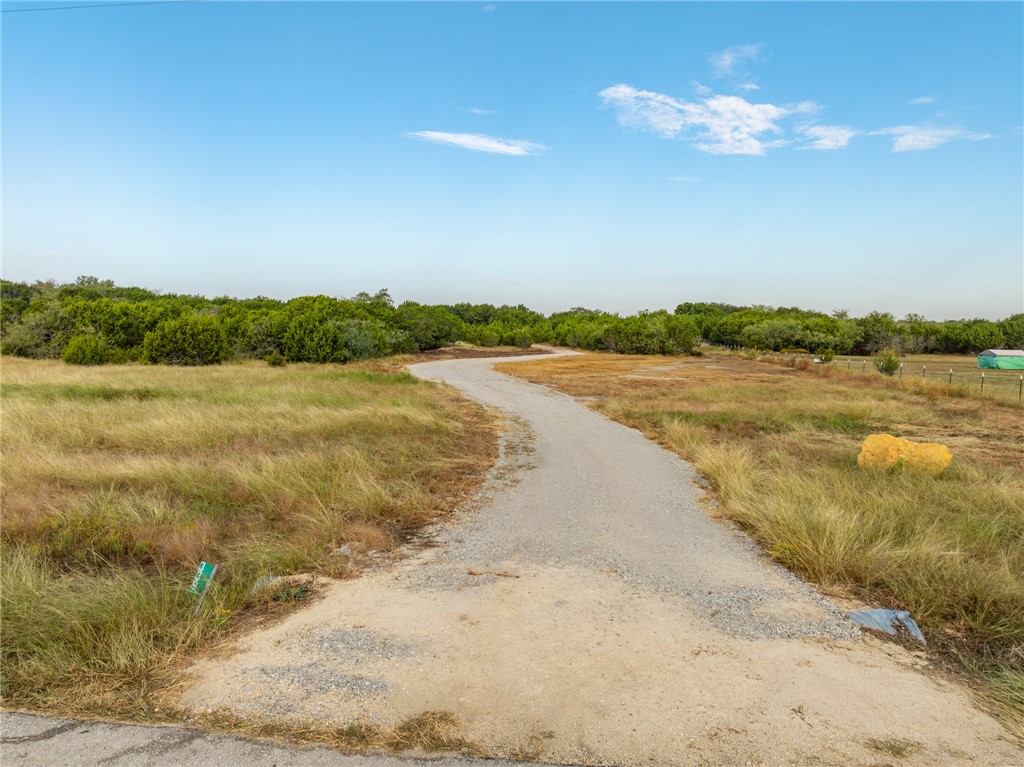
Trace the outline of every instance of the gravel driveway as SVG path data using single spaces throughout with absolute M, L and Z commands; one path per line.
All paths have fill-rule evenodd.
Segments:
M 486 358 L 424 363 L 411 368 L 416 376 L 453 385 L 506 418 L 503 455 L 476 507 L 431 531 L 436 545 L 387 563 L 355 581 L 333 584 L 321 601 L 239 641 L 230 658 L 210 658 L 193 667 L 194 683 L 180 703 L 200 711 L 224 708 L 242 716 L 313 718 L 341 724 L 361 720 L 390 724 L 428 710 L 452 710 L 462 722 L 464 735 L 490 756 L 585 764 L 820 764 L 875 765 L 888 760 L 878 744 L 905 744 L 904 764 L 1021 764 L 1021 752 L 1007 741 L 999 725 L 974 707 L 967 691 L 927 670 L 924 656 L 860 635 L 835 605 L 765 558 L 743 534 L 710 518 L 693 468 L 637 433 L 607 419 L 565 395 L 497 373 Z

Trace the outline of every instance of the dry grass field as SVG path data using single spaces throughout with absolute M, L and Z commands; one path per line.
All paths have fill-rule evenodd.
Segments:
M 2 445 L 2 692 L 5 705 L 74 714 L 152 718 L 152 694 L 166 684 L 178 659 L 257 612 L 301 595 L 301 589 L 270 589 L 254 596 L 251 588 L 260 576 L 312 573 L 343 577 L 358 569 L 361 551 L 390 549 L 410 533 L 450 509 L 473 490 L 497 454 L 492 423 L 484 411 L 445 388 L 418 380 L 399 369 L 405 358 L 348 366 L 238 364 L 206 368 L 147 366 L 72 367 L 59 362 L 4 358 Z M 191 617 L 195 597 L 186 592 L 200 559 L 221 565 L 199 618 Z M 332 553 L 347 543 L 353 557 Z
M 804 371 L 727 354 L 685 359 L 590 354 L 499 365 L 497 369 L 584 398 L 606 415 L 637 428 L 692 462 L 712 483 L 722 514 L 743 526 L 775 559 L 831 593 L 859 598 L 873 605 L 908 609 L 923 627 L 936 654 L 983 680 L 1020 734 L 1024 716 L 1024 412 L 1014 404 L 964 397 L 956 388 L 910 378 L 899 379 L 845 373 L 841 368 L 819 366 Z M 876 431 L 950 446 L 955 463 L 939 478 L 902 471 L 862 470 L 856 460 L 863 438 Z

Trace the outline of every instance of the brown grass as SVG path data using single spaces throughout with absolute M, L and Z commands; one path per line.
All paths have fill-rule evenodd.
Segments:
M 963 397 L 934 383 L 852 374 L 829 367 L 804 370 L 750 361 L 733 354 L 698 358 L 638 357 L 590 354 L 584 356 L 499 364 L 497 369 L 586 399 L 590 405 L 618 421 L 634 427 L 693 462 L 712 483 L 724 515 L 739 523 L 778 561 L 826 589 L 852 593 L 873 604 L 911 610 L 937 652 L 986 681 L 1020 728 L 1024 725 L 1024 438 L 1024 411 L 1014 405 Z M 900 471 L 864 471 L 855 462 L 864 437 L 879 432 L 950 446 L 955 462 L 939 479 Z
M 372 750 L 382 750 L 399 752 L 419 750 L 429 753 L 458 752 L 469 755 L 479 754 L 479 747 L 460 735 L 461 722 L 451 711 L 427 711 L 390 726 L 364 721 L 348 725 L 334 725 L 299 719 L 269 719 L 258 717 L 241 717 L 225 710 L 197 716 L 189 715 L 192 724 L 204 729 L 256 738 L 283 740 L 296 744 L 323 744 L 342 751 L 357 753 Z

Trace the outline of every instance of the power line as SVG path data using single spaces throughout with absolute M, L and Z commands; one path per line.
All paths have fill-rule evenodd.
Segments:
M 155 5 L 162 4 L 174 4 L 196 2 L 200 2 L 203 0 L 142 0 L 134 2 L 121 2 L 68 6 L 56 6 L 37 8 L 31 8 L 9 9 L 0 10 L 2 14 L 14 13 L 69 10 L 97 8 L 106 8 L 128 6 Z

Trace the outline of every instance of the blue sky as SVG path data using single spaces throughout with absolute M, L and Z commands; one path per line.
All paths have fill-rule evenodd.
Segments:
M 1024 3 L 412 3 L 177 3 L 51 11 L 9 12 L 60 6 L 62 2 L 3 3 L 3 276 L 16 281 L 94 275 L 165 291 L 244 296 L 350 295 L 387 286 L 398 301 L 524 303 L 545 312 L 581 305 L 626 313 L 702 300 L 917 314 L 933 318 L 1000 317 L 1024 310 Z

